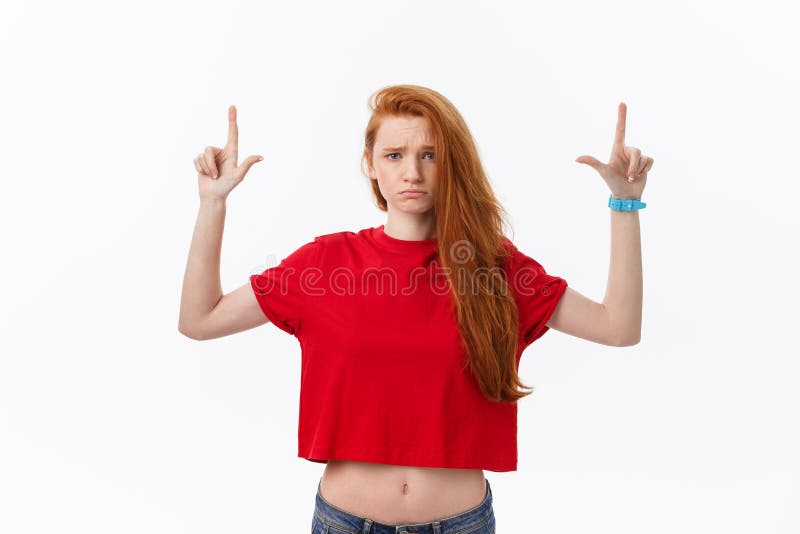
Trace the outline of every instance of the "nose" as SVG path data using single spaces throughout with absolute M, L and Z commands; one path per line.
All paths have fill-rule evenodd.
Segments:
M 416 161 L 411 161 L 406 167 L 404 171 L 404 181 L 415 183 L 421 181 L 422 177 Z

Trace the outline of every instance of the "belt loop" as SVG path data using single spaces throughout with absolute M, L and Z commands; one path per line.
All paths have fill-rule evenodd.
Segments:
M 439 521 L 434 521 L 433 524 L 433 534 L 441 534 L 441 525 Z
M 362 534 L 369 534 L 371 530 L 371 528 L 373 521 L 370 519 L 366 518 L 363 527 Z

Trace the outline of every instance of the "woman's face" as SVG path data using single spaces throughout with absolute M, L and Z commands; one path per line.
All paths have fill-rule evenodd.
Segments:
M 436 163 L 434 157 L 434 141 L 426 118 L 410 116 L 391 116 L 384 119 L 377 133 L 371 164 L 369 166 L 371 179 L 377 180 L 380 192 L 387 201 L 388 209 L 420 214 L 428 212 L 433 207 L 436 182 Z M 402 192 L 411 189 L 422 193 L 418 195 L 409 195 Z

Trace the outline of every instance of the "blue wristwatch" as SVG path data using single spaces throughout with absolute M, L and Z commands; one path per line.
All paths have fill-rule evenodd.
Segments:
M 612 197 L 614 196 L 610 194 L 608 202 L 608 207 L 614 210 L 621 211 L 633 211 L 641 209 L 646 207 L 646 203 L 640 201 L 640 199 L 616 199 Z

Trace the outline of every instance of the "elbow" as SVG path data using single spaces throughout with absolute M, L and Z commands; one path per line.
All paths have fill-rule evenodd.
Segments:
M 187 324 L 185 322 L 179 321 L 178 328 L 179 333 L 183 335 L 188 338 L 199 341 L 204 339 L 202 335 L 198 331 Z
M 623 335 L 617 336 L 611 346 L 620 347 L 626 347 L 633 346 L 639 343 L 641 338 L 641 331 L 636 331 L 634 332 L 628 332 Z

